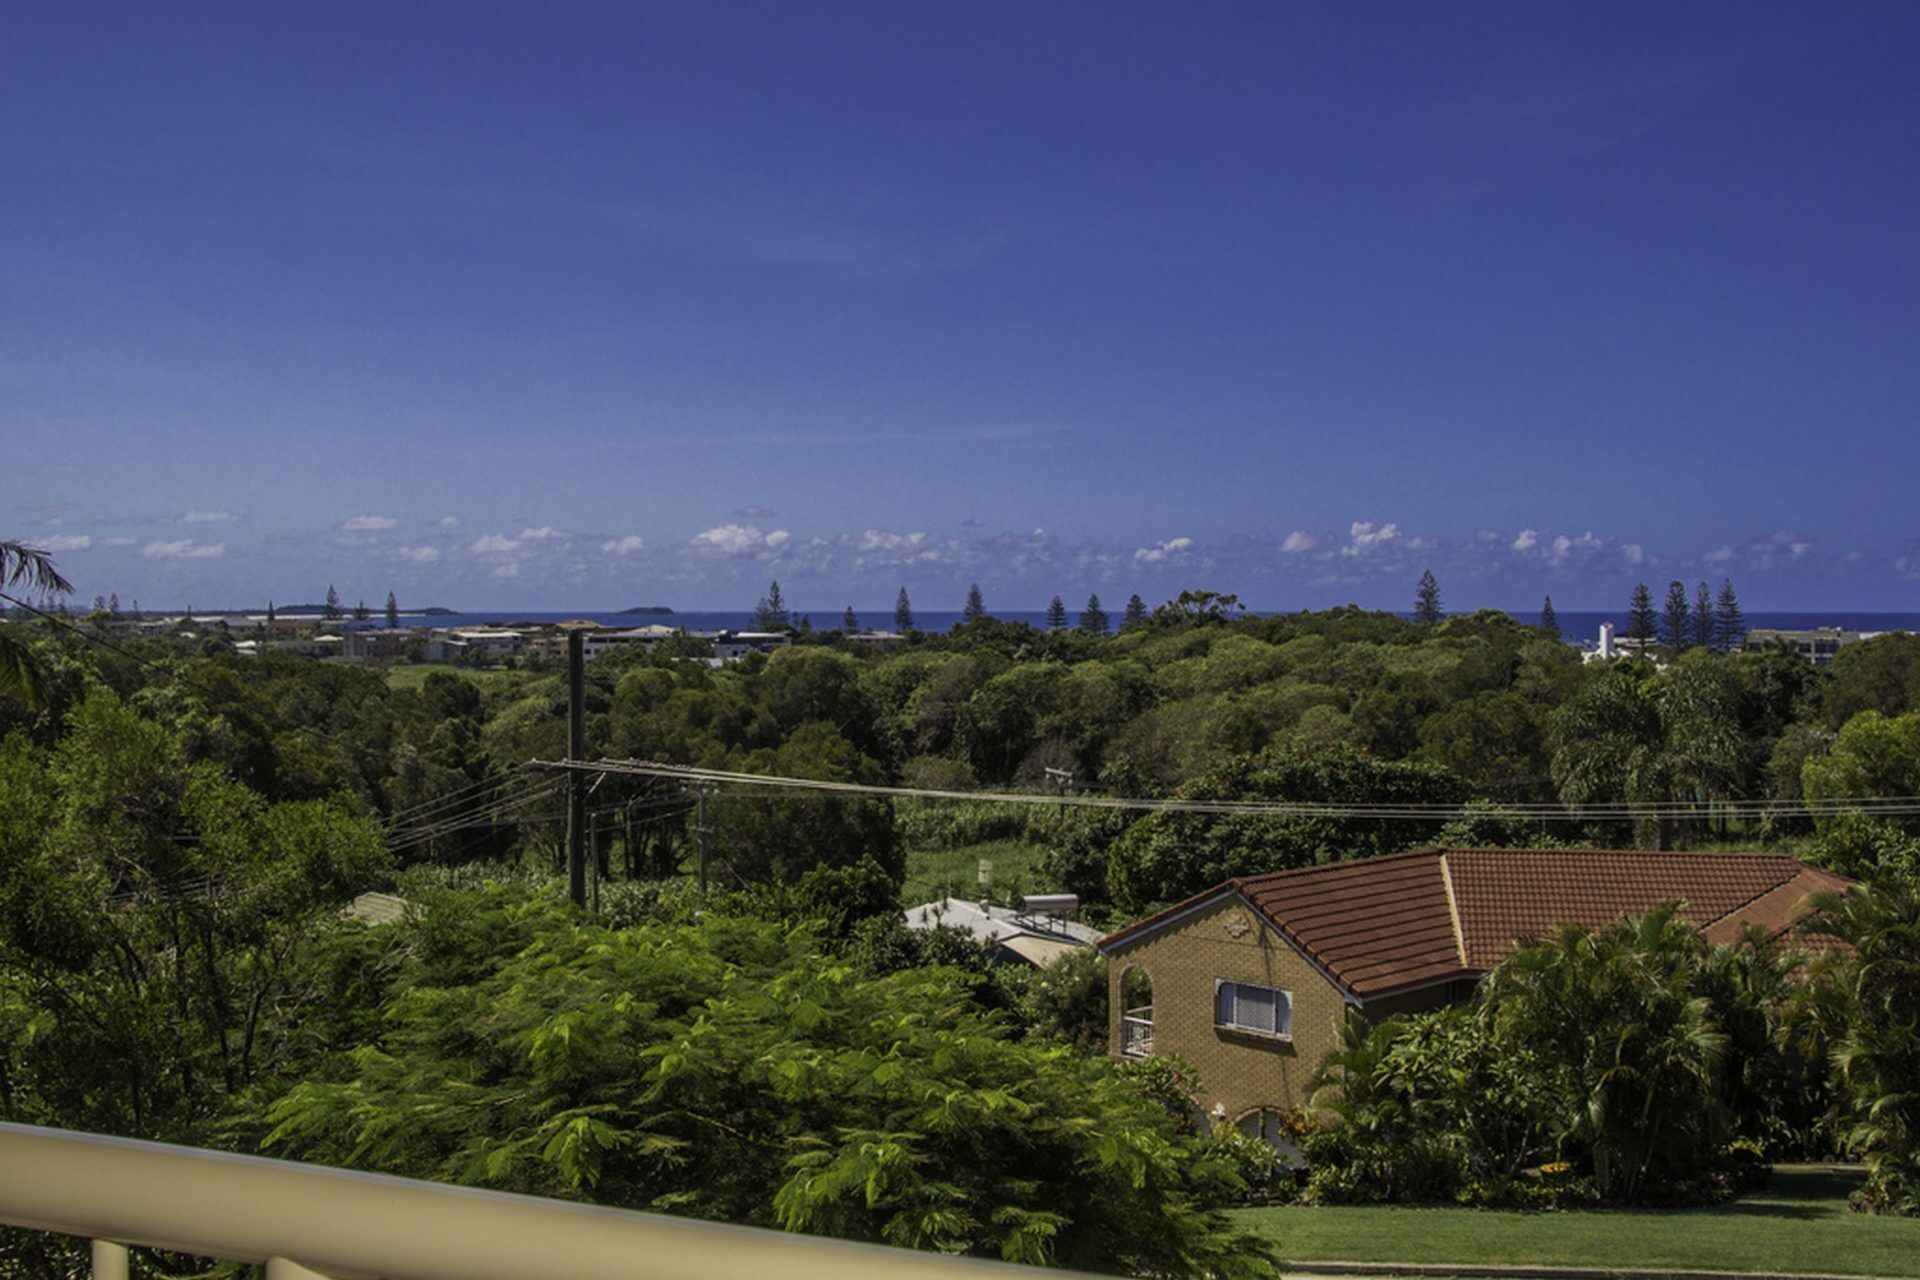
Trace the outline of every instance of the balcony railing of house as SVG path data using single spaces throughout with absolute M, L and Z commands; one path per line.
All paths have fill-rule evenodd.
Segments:
M 1122 1019 L 1122 1054 L 1129 1057 L 1143 1057 L 1152 1054 L 1154 1045 L 1152 1007 L 1143 1007 L 1126 1011 Z
M 765 1280 L 769 1276 L 866 1280 L 886 1278 L 1033 1277 L 1034 1270 L 997 1262 L 891 1248 L 119 1138 L 0 1123 L 0 1223 L 91 1239 L 95 1280 L 127 1280 L 129 1246 L 153 1247 L 220 1260 L 264 1264 L 268 1280 L 533 1280 L 560 1275 L 572 1280 L 677 1280 Z

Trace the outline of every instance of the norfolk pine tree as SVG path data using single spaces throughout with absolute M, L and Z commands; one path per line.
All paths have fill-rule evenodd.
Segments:
M 1437 624 L 1443 616 L 1440 594 L 1436 579 L 1430 570 L 1425 570 L 1419 581 L 1413 618 L 1416 623 L 1427 624 Z
M 847 634 L 855 634 L 860 630 L 859 621 L 850 603 L 845 609 L 842 622 L 842 631 Z
M 894 627 L 897 633 L 906 634 L 916 629 L 907 589 L 903 585 L 899 591 L 894 609 Z
M 1123 611 L 1122 630 L 1138 626 L 1144 623 L 1147 617 L 1147 610 L 1142 597 L 1137 593 L 1133 593 L 1130 597 Z
M 1695 593 L 1692 618 L 1695 644 L 1704 649 L 1713 650 L 1715 641 L 1715 630 L 1712 595 L 1706 581 L 1699 581 Z
M 1628 637 L 1643 644 L 1652 642 L 1657 636 L 1658 619 L 1648 586 L 1642 582 L 1637 583 L 1631 596 L 1628 614 Z
M 760 599 L 753 615 L 753 625 L 757 630 L 770 631 L 786 628 L 790 625 L 790 616 L 783 599 L 778 582 L 774 580 L 770 585 L 768 593 Z
M 1673 580 L 1670 584 L 1662 615 L 1662 639 L 1665 644 L 1676 651 L 1684 650 L 1690 646 L 1692 638 L 1691 611 L 1684 582 Z
M 1715 645 L 1721 653 L 1731 652 L 1741 647 L 1746 630 L 1740 605 L 1733 585 L 1729 579 L 1724 579 L 1717 598 L 1715 610 Z
M 976 621 L 986 616 L 983 596 L 979 585 L 976 581 L 970 587 L 962 613 L 962 623 L 968 623 Z
M 353 611 L 353 615 L 354 620 L 361 621 L 367 620 L 370 616 L 370 612 L 364 601 L 360 600 L 356 605 Z
M 1544 598 L 1539 627 L 1557 639 L 1561 638 L 1561 632 L 1550 595 Z
M 1098 593 L 1089 595 L 1087 603 L 1079 619 L 1079 629 L 1097 635 L 1107 635 L 1110 629 L 1110 621 L 1108 615 L 1101 605 Z
M 1046 625 L 1049 630 L 1060 630 L 1065 628 L 1067 623 L 1067 611 L 1060 596 L 1056 595 L 1051 599 L 1046 616 Z
M 341 615 L 340 598 L 334 586 L 330 584 L 327 590 L 324 602 L 323 614 L 326 619 L 338 619 Z
M 396 597 L 391 590 L 387 598 L 385 608 L 385 620 L 387 629 L 396 629 L 398 625 L 399 615 Z

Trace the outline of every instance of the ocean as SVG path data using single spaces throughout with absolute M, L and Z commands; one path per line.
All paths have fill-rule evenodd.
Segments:
M 569 620 L 590 620 L 607 626 L 628 627 L 661 624 L 694 630 L 747 629 L 751 623 L 750 611 L 692 611 L 661 615 L 590 611 L 534 612 L 512 610 L 480 611 L 428 615 L 401 613 L 401 625 L 441 627 L 551 623 Z M 1920 613 L 1853 612 L 1836 610 L 1808 612 L 1748 612 L 1744 618 L 1749 629 L 1803 630 L 1836 626 L 1849 631 L 1920 631 Z M 1560 612 L 1557 619 L 1565 640 L 1580 647 L 1594 646 L 1602 623 L 1613 621 L 1617 633 L 1625 634 L 1625 609 L 1611 612 Z M 915 611 L 916 622 L 923 631 L 945 631 L 961 620 L 958 611 Z M 818 630 L 839 629 L 842 621 L 842 608 L 791 611 L 795 620 L 807 615 Z M 1045 611 L 993 610 L 993 617 L 1045 627 Z M 891 629 L 892 610 L 856 611 L 857 620 L 866 628 Z M 1540 619 L 1537 611 L 1512 612 L 1520 622 L 1534 626 Z M 1078 609 L 1069 608 L 1070 625 L 1078 617 Z M 1120 610 L 1108 611 L 1117 626 Z

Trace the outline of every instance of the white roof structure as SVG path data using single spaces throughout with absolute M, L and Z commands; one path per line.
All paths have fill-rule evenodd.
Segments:
M 378 892 L 365 892 L 354 898 L 341 912 L 343 916 L 372 925 L 392 923 L 402 918 L 408 906 L 407 900 L 397 896 Z
M 982 944 L 995 945 L 1037 967 L 1043 967 L 1078 949 L 1090 947 L 1102 936 L 1100 931 L 1084 924 L 1052 916 L 972 902 L 954 897 L 913 907 L 905 913 L 908 928 L 925 931 L 942 927 L 960 929 Z

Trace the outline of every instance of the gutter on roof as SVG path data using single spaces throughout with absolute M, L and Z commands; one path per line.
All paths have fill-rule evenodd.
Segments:
M 1199 910 L 1226 894 L 1239 894 L 1238 880 L 1230 880 L 1123 928 L 1093 944 L 1104 955 L 1110 954 Z
M 1241 887 L 1241 878 L 1235 878 L 1135 923 L 1095 943 L 1096 949 L 1103 955 L 1111 955 L 1124 948 L 1230 896 L 1234 897 L 1269 930 L 1278 936 L 1287 947 L 1304 960 L 1349 1004 L 1359 1008 L 1363 1000 L 1268 913 L 1247 897 Z

